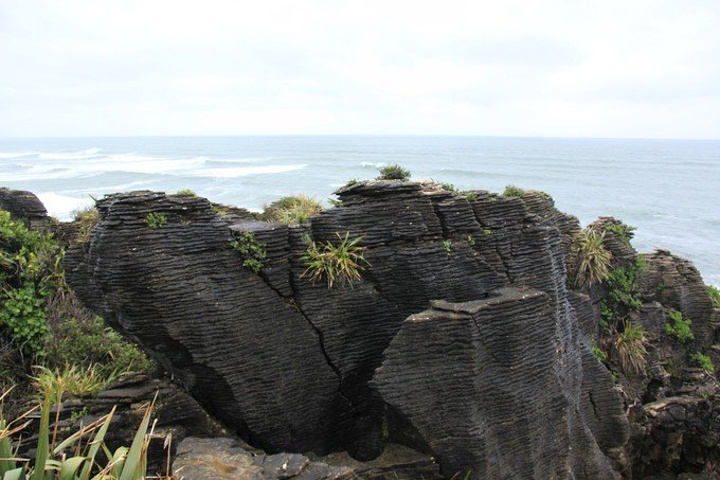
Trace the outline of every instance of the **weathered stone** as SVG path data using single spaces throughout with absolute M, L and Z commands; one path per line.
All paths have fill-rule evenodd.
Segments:
M 576 344 L 573 351 L 559 352 L 553 326 L 556 321 L 548 295 L 536 290 L 500 289 L 484 300 L 460 303 L 441 301 L 432 302 L 433 308 L 408 318 L 386 352 L 383 366 L 376 372 L 375 381 L 383 398 L 417 430 L 437 457 L 446 478 L 471 472 L 471 478 L 570 478 L 582 471 L 585 478 L 613 478 L 612 467 L 600 449 L 623 445 L 627 437 L 627 424 L 616 395 L 607 384 L 609 377 L 584 345 Z M 576 379 L 571 383 L 562 382 L 567 377 Z M 606 381 L 592 380 L 597 374 Z M 578 354 L 584 361 L 576 365 Z
M 22 220 L 31 228 L 42 228 L 46 226 L 50 219 L 47 215 L 47 211 L 45 207 L 35 194 L 31 192 L 11 189 L 0 187 L 0 209 L 8 211 L 14 220 Z

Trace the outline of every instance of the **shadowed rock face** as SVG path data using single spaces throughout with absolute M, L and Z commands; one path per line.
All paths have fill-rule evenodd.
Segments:
M 359 460 L 372 459 L 381 453 L 388 434 L 436 456 L 446 477 L 471 469 L 473 478 L 611 478 L 614 474 L 607 453 L 627 442 L 628 428 L 621 401 L 608 372 L 591 353 L 592 303 L 587 295 L 567 292 L 565 264 L 572 234 L 578 229 L 576 219 L 557 213 L 550 198 L 532 193 L 519 200 L 478 191 L 472 200 L 413 182 L 363 182 L 337 191 L 343 206 L 319 213 L 304 227 L 227 220 L 215 214 L 207 200 L 146 192 L 112 195 L 97 202 L 101 217 L 88 243 L 67 253 L 67 277 L 81 299 L 174 372 L 200 403 L 252 444 L 274 453 L 283 451 L 324 453 L 345 450 Z M 370 266 L 352 288 L 329 288 L 303 277 L 304 234 L 324 243 L 346 232 L 361 237 Z M 234 235 L 249 231 L 268 248 L 261 273 L 241 267 L 241 255 L 229 245 Z M 167 225 L 151 229 L 145 219 L 150 212 L 165 214 Z

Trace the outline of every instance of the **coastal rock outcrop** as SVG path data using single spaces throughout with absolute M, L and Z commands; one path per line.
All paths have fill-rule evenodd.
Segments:
M 616 387 L 611 370 L 613 359 L 603 362 L 594 354 L 593 341 L 600 337 L 600 306 L 609 293 L 605 287 L 573 289 L 566 270 L 578 224 L 575 218 L 557 211 L 548 195 L 529 191 L 521 198 L 476 191 L 460 195 L 429 184 L 400 181 L 357 182 L 337 191 L 341 206 L 314 215 L 306 226 L 288 226 L 217 214 L 206 199 L 142 192 L 110 195 L 96 202 L 100 217 L 85 243 L 71 247 L 65 260 L 68 280 L 82 300 L 125 336 L 134 340 L 182 382 L 197 401 L 249 443 L 270 453 L 295 452 L 317 457 L 346 450 L 356 460 L 373 460 L 395 441 L 436 458 L 444 478 L 534 478 L 610 478 L 633 473 L 631 462 L 642 457 L 643 434 L 628 423 L 628 406 L 659 400 L 663 393 L 643 399 L 657 384 L 657 379 L 621 377 Z M 696 349 L 707 352 L 718 333 L 711 321 L 712 307 L 700 299 L 701 279 L 677 261 L 663 260 L 658 253 L 639 282 L 648 299 L 639 313 L 642 322 L 664 322 L 663 301 L 692 316 L 697 328 Z M 367 267 L 352 285 L 331 287 L 307 274 L 308 244 L 327 245 L 346 235 L 361 242 Z M 263 249 L 259 269 L 248 268 L 247 256 L 231 246 L 240 237 Z M 620 237 L 614 261 L 620 266 L 637 258 Z M 714 456 L 712 445 L 693 458 Z M 644 432 L 658 432 L 657 426 L 648 420 Z M 658 291 L 660 276 L 667 291 Z M 650 413 L 632 418 L 658 418 Z M 663 359 L 677 358 L 674 349 Z

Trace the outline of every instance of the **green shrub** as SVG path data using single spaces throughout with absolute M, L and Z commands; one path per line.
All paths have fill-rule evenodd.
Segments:
M 48 337 L 45 347 L 47 353 L 43 363 L 45 367 L 57 371 L 61 369 L 76 366 L 87 369 L 92 368 L 97 377 L 110 379 L 132 371 L 147 371 L 153 369 L 153 362 L 136 346 L 128 342 L 119 334 L 106 325 L 103 319 L 97 316 L 91 316 L 83 321 L 76 318 L 64 318 L 52 326 L 52 335 Z
M 445 251 L 449 254 L 451 254 L 452 250 L 452 242 L 449 240 L 444 240 L 443 243 L 443 247 Z
M 668 314 L 668 316 L 672 323 L 665 323 L 664 325 L 666 332 L 680 342 L 683 343 L 694 340 L 694 335 L 691 329 L 691 320 L 683 317 L 680 311 L 671 310 Z
M 576 235 L 572 247 L 572 254 L 574 258 L 574 282 L 577 287 L 580 288 L 598 283 L 608 278 L 612 255 L 604 246 L 605 233 L 599 233 L 591 229 L 586 228 Z
M 256 273 L 259 273 L 263 265 L 263 261 L 267 255 L 265 243 L 256 241 L 252 232 L 244 232 L 241 236 L 236 238 L 231 242 L 231 246 L 243 256 L 242 266 L 251 270 Z
M 643 371 L 647 366 L 647 359 L 648 353 L 646 349 L 647 342 L 646 333 L 642 326 L 633 326 L 629 320 L 622 323 L 622 331 L 616 331 L 613 346 L 617 361 L 623 371 L 627 374 L 638 373 Z
M 600 361 L 604 363 L 607 362 L 607 355 L 597 344 L 593 343 L 592 346 L 592 352 L 596 358 Z
M 46 309 L 48 299 L 53 296 L 63 279 L 62 272 L 62 262 L 63 254 L 59 245 L 51 236 L 28 230 L 24 223 L 12 221 L 8 212 L 0 210 L 0 331 L 4 333 L 23 353 L 32 356 L 42 356 L 44 340 L 48 332 Z
M 710 357 L 700 352 L 694 352 L 691 356 L 691 360 L 697 362 L 703 370 L 711 374 L 715 373 L 715 367 Z
M 145 218 L 145 222 L 147 226 L 153 229 L 158 229 L 163 227 L 167 225 L 167 219 L 166 214 L 154 212 L 150 212 Z
M 306 252 L 300 259 L 307 267 L 300 277 L 309 276 L 314 284 L 323 280 L 327 281 L 328 288 L 332 288 L 335 284 L 352 286 L 353 282 L 362 279 L 360 271 L 364 269 L 363 265 L 370 266 L 363 254 L 366 248 L 358 245 L 362 237 L 358 237 L 351 240 L 349 236 L 351 232 L 346 232 L 344 237 L 336 232 L 339 241 L 336 245 L 329 241 L 324 244 L 315 242 L 306 235 L 305 240 L 308 246 Z
M 465 191 L 467 192 L 461 192 L 461 193 L 469 202 L 473 202 L 478 200 L 478 194 L 474 192 L 469 192 Z
M 462 193 L 451 183 L 442 183 L 441 185 L 444 190 L 453 193 Z
M 182 189 L 177 191 L 175 195 L 177 196 L 184 197 L 197 197 L 197 194 L 193 191 L 189 189 Z
M 504 190 L 503 195 L 504 196 L 514 197 L 518 197 L 521 198 L 525 196 L 525 190 L 521 188 L 514 185 L 507 185 Z
M 377 177 L 378 180 L 409 180 L 411 176 L 411 173 L 398 164 L 394 164 L 381 167 L 377 170 L 380 172 L 380 176 Z
M 604 231 L 614 232 L 623 242 L 629 245 L 631 240 L 634 235 L 633 231 L 637 228 L 621 224 L 612 224 L 604 226 Z
M 353 179 L 348 180 L 345 186 L 345 187 L 349 187 L 354 185 L 358 183 L 358 180 L 355 178 L 351 178 Z
M 272 221 L 291 225 L 307 223 L 310 217 L 318 213 L 322 210 L 322 206 L 318 201 L 311 197 L 304 195 L 297 195 L 295 196 L 286 196 L 277 201 L 272 203 L 264 209 L 262 216 L 266 221 Z
M 619 267 L 612 270 L 607 276 L 606 281 L 611 300 L 616 304 L 623 305 L 633 310 L 639 311 L 642 305 L 642 296 L 638 289 L 637 282 L 639 273 L 645 270 L 646 266 L 643 257 L 638 257 L 636 262 L 632 262 L 623 267 Z
M 708 294 L 712 303 L 714 308 L 720 308 L 720 289 L 714 286 L 708 284 L 707 288 Z

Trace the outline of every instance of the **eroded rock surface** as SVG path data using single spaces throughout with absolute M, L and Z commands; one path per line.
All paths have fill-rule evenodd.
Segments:
M 580 229 L 576 218 L 558 212 L 547 195 L 529 192 L 521 199 L 477 191 L 465 196 L 410 181 L 361 182 L 337 191 L 342 206 L 316 214 L 307 226 L 293 227 L 258 222 L 250 217 L 218 215 L 206 199 L 145 192 L 111 195 L 97 202 L 100 218 L 87 243 L 73 247 L 67 256 L 67 276 L 80 298 L 126 336 L 135 340 L 179 379 L 196 399 L 245 440 L 269 453 L 298 452 L 313 456 L 346 450 L 356 459 L 366 461 L 379 457 L 392 439 L 436 457 L 445 478 L 470 471 L 471 478 L 605 478 L 631 474 L 630 454 L 624 450 L 630 432 L 625 411 L 630 404 L 658 400 L 641 398 L 652 380 L 640 381 L 624 397 L 608 370 L 592 353 L 602 301 L 608 292 L 600 287 L 572 292 L 566 269 L 573 235 Z M 306 235 L 318 242 L 334 241 L 349 231 L 350 238 L 361 237 L 369 267 L 352 287 L 329 289 L 305 276 Z M 699 305 L 697 281 L 684 274 L 682 265 L 671 262 L 681 279 L 663 295 L 697 317 L 699 347 L 706 348 L 718 332 L 711 324 L 712 309 Z M 243 256 L 231 247 L 231 241 L 248 232 L 268 250 L 259 273 L 242 266 Z M 638 255 L 623 240 L 608 237 L 618 266 Z M 649 299 L 645 319 L 662 322 L 664 305 Z M 656 291 L 659 261 L 652 260 L 643 289 Z M 164 215 L 168 223 L 156 229 L 147 220 L 149 214 Z

